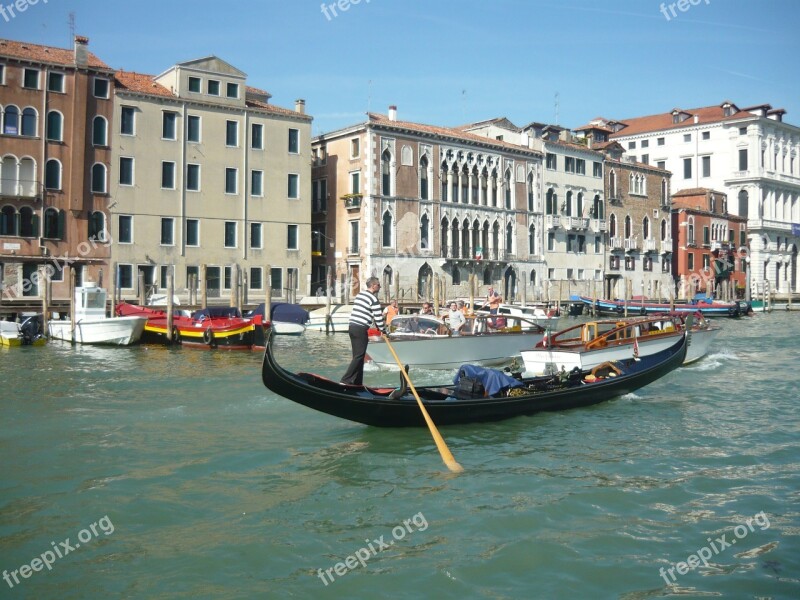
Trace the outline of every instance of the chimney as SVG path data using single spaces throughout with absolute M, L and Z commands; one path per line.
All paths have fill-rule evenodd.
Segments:
M 76 66 L 80 68 L 86 68 L 88 65 L 88 51 L 87 47 L 89 42 L 89 38 L 82 36 L 75 36 L 74 41 L 74 58 Z
M 396 121 L 397 119 L 397 106 L 392 104 L 389 108 L 388 113 L 388 117 L 390 121 Z
M 694 115 L 694 117 L 693 119 L 695 124 L 697 124 L 699 121 L 699 115 Z
M 305 100 L 303 99 L 297 99 L 295 102 L 295 112 L 299 113 L 300 114 L 305 114 Z

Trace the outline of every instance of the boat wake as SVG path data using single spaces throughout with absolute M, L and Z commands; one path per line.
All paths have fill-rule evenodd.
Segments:
M 706 371 L 715 370 L 723 366 L 727 361 L 739 361 L 741 360 L 737 355 L 732 352 L 726 350 L 721 352 L 712 353 L 693 364 L 683 367 L 689 371 L 697 371 L 701 372 Z

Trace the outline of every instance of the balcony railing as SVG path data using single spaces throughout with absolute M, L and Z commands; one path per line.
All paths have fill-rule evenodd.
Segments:
M 639 241 L 635 238 L 629 238 L 624 240 L 624 249 L 627 251 L 634 251 L 639 249 L 640 245 Z
M 621 249 L 624 247 L 623 238 L 621 237 L 611 237 L 610 240 L 610 248 L 613 249 Z
M 591 229 L 596 233 L 605 232 L 607 229 L 607 224 L 605 219 L 591 219 Z
M 661 254 L 667 254 L 672 253 L 673 243 L 671 239 L 665 239 L 660 242 L 660 248 Z
M 348 210 L 356 210 L 360 209 L 362 202 L 362 194 L 348 194 L 341 197 L 344 201 L 345 208 Z
M 654 239 L 646 239 L 643 243 L 643 250 L 646 252 L 655 252 L 656 250 L 657 241 Z
M 588 228 L 588 218 L 574 217 L 568 216 L 564 218 L 564 224 L 567 229 L 579 230 Z
M 347 254 L 350 255 L 359 255 L 360 253 L 360 248 L 357 246 L 351 246 L 347 247 Z
M 14 178 L 2 178 L 0 181 L 0 196 L 24 198 L 34 198 L 38 197 L 37 190 L 41 188 L 42 184 L 37 181 L 31 180 L 21 180 Z
M 561 226 L 560 215 L 546 215 L 545 220 L 545 225 L 547 229 L 552 229 L 557 228 Z

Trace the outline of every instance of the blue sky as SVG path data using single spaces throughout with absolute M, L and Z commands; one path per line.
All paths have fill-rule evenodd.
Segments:
M 727 98 L 740 106 L 765 103 L 788 110 L 787 121 L 800 126 L 800 35 L 800 0 L 694 0 L 683 13 L 676 4 L 674 17 L 665 1 L 666 18 L 656 0 L 361 0 L 344 11 L 322 13 L 321 0 L 46 0 L 41 1 L 7 21 L 0 17 L 0 37 L 63 47 L 70 46 L 69 12 L 75 15 L 76 33 L 90 37 L 90 49 L 114 68 L 157 74 L 179 61 L 215 54 L 248 74 L 248 84 L 271 91 L 275 104 L 292 108 L 295 98 L 306 98 L 308 113 L 314 115 L 314 135 L 361 121 L 367 110 L 385 113 L 389 104 L 397 104 L 399 119 L 449 126 L 505 115 L 518 125 L 534 121 L 557 122 L 570 128 L 582 125 L 594 117 L 623 118 L 716 104 Z

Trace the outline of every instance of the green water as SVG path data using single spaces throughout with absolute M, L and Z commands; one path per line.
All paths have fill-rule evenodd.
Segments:
M 447 473 L 427 430 L 372 429 L 315 412 L 272 395 L 261 385 L 259 355 L 145 347 L 104 349 L 61 345 L 0 351 L 0 570 L 17 571 L 18 585 L 0 581 L 0 598 L 610 598 L 639 599 L 665 597 L 800 598 L 800 439 L 798 315 L 781 313 L 719 323 L 725 328 L 708 357 L 629 396 L 586 409 L 524 417 L 498 423 L 441 428 L 448 445 L 466 471 L 458 476 Z M 349 360 L 347 337 L 309 333 L 301 338 L 279 339 L 281 362 L 290 367 L 339 377 Z M 18 570 L 69 538 L 74 547 L 80 532 L 87 541 L 24 579 Z M 676 565 L 723 535 L 729 543 L 699 567 L 679 575 Z M 398 375 L 369 369 L 366 382 L 394 384 Z M 418 383 L 442 382 L 449 374 L 416 372 Z M 739 539 L 736 527 L 764 512 Z M 351 569 L 342 561 L 358 553 L 364 560 Z M 674 569 L 669 586 L 658 569 Z

